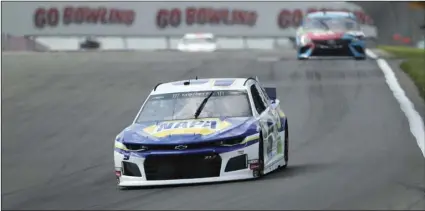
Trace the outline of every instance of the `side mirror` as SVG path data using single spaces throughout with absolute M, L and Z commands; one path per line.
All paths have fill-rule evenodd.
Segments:
M 274 99 L 276 100 L 270 100 L 271 106 L 273 108 L 277 108 L 279 106 L 280 102 L 278 99 Z

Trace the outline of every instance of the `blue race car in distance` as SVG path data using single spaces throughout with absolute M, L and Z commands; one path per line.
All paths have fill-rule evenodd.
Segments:
M 303 20 L 302 24 L 298 29 L 296 34 L 297 58 L 301 60 L 310 58 L 312 56 L 351 56 L 358 60 L 362 60 L 366 59 L 365 48 L 366 48 L 365 35 L 362 31 L 358 22 L 354 14 L 350 12 L 339 12 L 333 11 L 331 12 L 313 12 L 306 15 Z
M 280 102 L 276 97 L 276 88 L 263 88 L 256 78 L 218 78 L 214 79 L 198 79 L 165 83 L 156 86 L 143 104 L 133 123 L 116 136 L 114 151 L 115 173 L 119 188 L 131 186 L 148 186 L 198 183 L 237 180 L 256 178 L 286 166 L 288 162 L 288 121 L 280 106 Z

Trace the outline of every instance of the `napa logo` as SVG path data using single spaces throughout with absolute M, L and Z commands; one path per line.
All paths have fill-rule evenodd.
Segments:
M 188 135 L 192 134 L 209 135 L 217 132 L 231 126 L 229 122 L 225 121 L 221 121 L 215 118 L 209 119 L 201 119 L 187 120 L 169 121 L 161 122 L 161 123 L 144 128 L 143 131 L 147 133 L 152 136 L 159 138 L 172 135 Z

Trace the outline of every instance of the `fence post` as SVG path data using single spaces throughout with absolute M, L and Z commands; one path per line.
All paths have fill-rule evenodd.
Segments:
M 245 49 L 248 48 L 248 44 L 247 37 L 246 36 L 242 36 L 243 42 L 243 46 Z
M 278 38 L 280 37 L 273 37 L 273 45 L 274 49 L 276 49 L 280 48 L 278 41 Z
M 25 41 L 25 50 L 28 51 L 35 51 L 35 48 L 33 44 L 32 45 L 30 38 L 31 40 L 31 37 L 26 35 L 24 36 L 23 37 Z
M 171 48 L 171 44 L 170 37 L 169 36 L 165 36 L 167 49 L 168 50 L 172 49 Z
M 124 49 L 127 50 L 128 50 L 128 45 L 127 40 L 128 42 L 127 38 L 129 38 L 125 36 L 123 37 L 122 37 Z

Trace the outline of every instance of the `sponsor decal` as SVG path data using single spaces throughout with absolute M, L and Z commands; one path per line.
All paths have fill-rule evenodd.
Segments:
M 216 158 L 218 156 L 216 155 L 208 155 L 203 158 L 206 160 L 211 160 Z
M 280 160 L 276 160 L 274 161 L 268 165 L 266 166 L 264 171 L 267 172 L 271 171 L 277 168 L 279 166 L 277 165 Z
M 224 129 L 229 127 L 232 125 L 226 121 L 222 121 L 217 118 L 209 118 L 207 119 L 181 120 L 177 121 L 168 121 L 162 122 L 158 124 L 147 127 L 143 131 L 154 137 L 163 137 L 171 135 L 188 135 L 193 134 L 208 135 Z
M 186 149 L 188 146 L 186 145 L 179 145 L 175 147 L 175 149 L 180 150 Z
M 257 159 L 251 159 L 253 160 L 248 160 L 248 164 L 254 164 L 259 163 L 259 160 Z
M 195 7 L 188 7 L 182 10 L 180 8 L 164 9 L 158 9 L 156 16 L 156 24 L 158 28 L 163 29 L 170 27 L 176 28 L 184 24 L 188 26 L 197 25 L 210 25 L 214 26 L 227 25 L 242 25 L 251 27 L 255 25 L 257 21 L 258 16 L 256 11 L 228 8 Z
M 278 124 L 276 125 L 278 130 L 281 130 L 282 128 L 282 120 L 280 119 L 280 115 L 276 116 L 278 117 L 276 123 Z
M 132 25 L 135 19 L 136 13 L 134 10 L 129 9 L 125 9 L 100 7 L 92 7 L 84 6 L 78 7 L 66 6 L 68 7 L 60 8 L 54 7 L 48 8 L 40 7 L 35 10 L 33 14 L 33 23 L 36 28 L 41 29 L 47 27 L 56 27 L 61 24 L 66 26 L 72 24 L 77 25 L 81 25 L 85 24 L 88 25 L 98 24 L 107 25 Z
M 130 153 L 125 153 L 123 159 L 124 160 L 129 160 L 130 158 Z
M 281 118 L 286 117 L 286 116 L 283 111 L 282 112 L 279 108 L 279 115 Z
M 342 11 L 353 12 L 353 13 L 357 18 L 360 24 L 362 24 L 373 25 L 373 21 L 370 16 L 369 16 L 362 11 L 351 11 L 347 9 L 340 9 L 324 8 L 320 9 L 316 8 L 311 8 L 307 9 L 304 13 L 303 9 L 295 9 L 291 10 L 286 8 L 281 10 L 278 14 L 277 19 L 277 24 L 279 28 L 284 29 L 292 27 L 299 27 L 304 16 L 309 13 L 319 11 Z
M 277 143 L 277 154 L 283 154 L 283 144 L 282 143 L 284 138 L 281 138 Z

